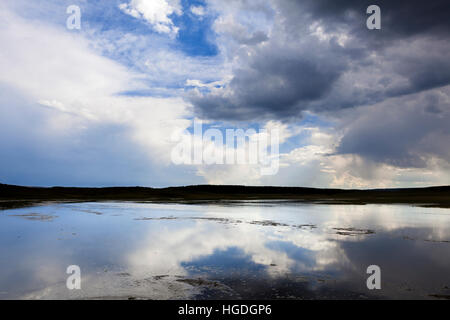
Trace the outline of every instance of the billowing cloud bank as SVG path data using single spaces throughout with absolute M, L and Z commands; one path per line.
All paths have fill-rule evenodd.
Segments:
M 0 54 L 0 149 L 0 182 L 41 185 L 140 185 L 157 186 L 201 183 L 266 184 L 326 187 L 384 187 L 450 184 L 450 61 L 447 56 L 450 51 L 450 4 L 446 1 L 378 1 L 381 11 L 381 30 L 367 30 L 366 25 L 368 1 L 290 0 L 221 1 L 213 0 L 187 2 L 163 0 L 153 1 L 135 0 L 106 3 L 81 1 L 82 29 L 76 32 L 65 29 L 66 7 L 58 1 L 37 3 L 20 0 L 2 2 L 0 9 L 2 50 Z M 192 129 L 193 119 L 202 119 L 208 126 L 224 130 L 228 128 L 277 128 L 281 135 L 280 169 L 275 176 L 261 176 L 259 165 L 173 165 L 170 156 L 175 144 L 171 139 L 174 134 Z M 211 46 L 218 49 L 208 54 L 202 48 Z
M 206 92 L 191 94 L 190 99 L 198 114 L 210 119 L 237 121 L 253 121 L 278 120 L 291 123 L 299 122 L 308 112 L 335 121 L 335 127 L 325 129 L 334 136 L 334 146 L 323 152 L 329 156 L 315 158 L 329 163 L 322 169 L 338 173 L 333 181 L 358 186 L 370 186 L 375 179 L 380 186 L 389 185 L 396 176 L 407 183 L 413 180 L 419 184 L 438 183 L 448 184 L 449 151 L 450 83 L 450 61 L 447 56 L 450 49 L 450 27 L 445 15 L 450 12 L 450 5 L 445 1 L 424 2 L 420 1 L 378 1 L 382 11 L 382 30 L 368 30 L 365 24 L 368 16 L 366 10 L 371 1 L 287 1 L 253 2 L 234 1 L 232 8 L 222 9 L 215 5 L 224 15 L 215 22 L 215 28 L 233 61 L 231 81 L 226 85 Z M 342 162 L 352 163 L 344 169 L 337 170 Z M 442 179 L 435 180 L 436 171 L 444 174 Z M 304 157 L 309 152 L 304 148 L 301 153 Z M 286 157 L 292 159 L 296 150 Z M 322 143 L 318 147 L 323 149 L 328 147 Z M 348 174 L 347 179 L 338 178 Z

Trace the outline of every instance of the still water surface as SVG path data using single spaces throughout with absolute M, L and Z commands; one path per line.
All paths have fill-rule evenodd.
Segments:
M 324 205 L 281 202 L 246 202 L 228 204 L 198 205 L 110 202 L 48 204 L 40 206 L 0 211 L 0 299 L 285 299 L 319 299 L 416 298 L 425 299 L 448 298 L 450 294 L 450 210 L 396 205 Z M 67 290 L 66 285 L 68 265 L 78 265 L 81 269 L 81 290 Z M 366 268 L 371 265 L 378 265 L 381 269 L 381 290 L 368 290 Z

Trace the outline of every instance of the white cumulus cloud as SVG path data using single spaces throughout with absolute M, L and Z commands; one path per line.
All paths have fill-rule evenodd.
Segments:
M 194 15 L 200 16 L 204 16 L 206 12 L 205 13 L 205 8 L 202 6 L 192 6 L 191 5 L 190 10 Z
M 132 0 L 128 3 L 123 3 L 119 5 L 120 9 L 127 14 L 132 16 L 138 19 L 142 19 L 149 23 L 156 32 L 174 35 L 178 33 L 179 28 L 175 26 L 170 17 L 172 14 L 181 15 L 182 13 L 181 5 L 179 0 Z

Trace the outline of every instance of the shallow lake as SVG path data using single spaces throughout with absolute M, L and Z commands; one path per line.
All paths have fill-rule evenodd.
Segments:
M 399 205 L 325 205 L 282 202 L 252 202 L 246 201 L 223 204 L 166 204 L 122 202 L 52 203 L 31 207 L 0 211 L 0 299 L 300 299 L 397 299 L 402 298 L 441 299 L 450 297 L 450 210 Z M 70 290 L 66 287 L 67 267 L 75 264 L 81 269 L 81 290 Z M 381 271 L 381 289 L 369 290 L 366 283 L 369 276 L 366 269 L 371 265 L 378 265 Z

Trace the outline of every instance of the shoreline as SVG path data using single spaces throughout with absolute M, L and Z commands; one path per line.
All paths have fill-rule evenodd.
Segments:
M 267 203 L 272 202 L 276 203 L 289 202 L 316 204 L 340 205 L 391 204 L 402 204 L 423 207 L 450 208 L 450 186 L 402 189 L 347 190 L 341 189 L 324 189 L 293 187 L 267 187 L 207 185 L 161 188 L 126 187 L 86 188 L 58 187 L 28 187 L 0 184 L 0 209 L 29 206 L 45 202 L 83 202 L 118 201 L 193 204 L 230 204 L 241 201 L 263 202 Z

